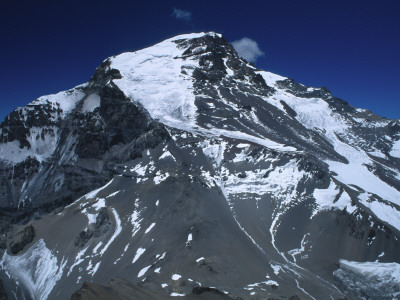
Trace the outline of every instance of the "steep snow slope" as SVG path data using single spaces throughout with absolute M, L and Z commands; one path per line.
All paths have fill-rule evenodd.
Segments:
M 118 55 L 105 60 L 88 83 L 70 91 L 38 99 L 31 104 L 12 113 L 0 127 L 2 134 L 1 152 L 2 188 L 0 203 L 3 208 L 0 245 L 3 252 L 0 267 L 4 273 L 0 276 L 11 298 L 24 296 L 36 299 L 66 299 L 86 281 L 105 284 L 112 278 L 122 278 L 167 295 L 177 296 L 187 294 L 196 286 L 213 286 L 232 295 L 247 299 L 298 296 L 302 299 L 321 299 L 379 295 L 382 286 L 366 279 L 358 289 L 344 287 L 348 281 L 354 286 L 352 263 L 357 260 L 367 266 L 372 261 L 380 268 L 395 270 L 400 262 L 400 161 L 396 153 L 400 137 L 400 121 L 384 119 L 332 96 L 326 88 L 310 88 L 278 75 L 257 69 L 241 59 L 221 35 L 214 33 L 199 33 L 174 37 L 146 49 Z M 47 256 L 51 268 L 27 266 L 23 273 L 17 266 L 21 261 L 38 262 L 38 252 Z M 389 282 L 387 291 L 395 297 L 397 282 Z M 36 236 L 26 236 L 24 229 L 32 224 Z M 22 224 L 8 225 L 10 220 Z

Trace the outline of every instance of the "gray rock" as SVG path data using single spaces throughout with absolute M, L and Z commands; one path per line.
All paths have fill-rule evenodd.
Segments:
M 20 231 L 14 236 L 13 236 L 9 246 L 10 250 L 12 254 L 17 254 L 23 250 L 26 246 L 32 242 L 35 236 L 35 231 L 33 225 L 29 225 L 24 228 L 24 229 Z

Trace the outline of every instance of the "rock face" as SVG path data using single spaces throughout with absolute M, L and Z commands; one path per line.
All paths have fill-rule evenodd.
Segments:
M 112 299 L 116 300 L 131 299 L 145 299 L 160 300 L 177 299 L 174 297 L 165 295 L 144 289 L 140 286 L 134 285 L 124 280 L 118 279 L 112 279 L 107 286 L 103 286 L 91 283 L 84 283 L 81 289 L 76 292 L 72 295 L 71 300 L 99 300 L 103 299 L 105 300 Z M 215 300 L 228 300 L 233 298 L 214 288 L 199 287 L 195 287 L 190 294 L 185 296 L 179 295 L 181 299 Z
M 17 254 L 24 249 L 25 246 L 32 242 L 35 236 L 35 233 L 34 228 L 31 224 L 16 234 L 16 235 L 10 244 L 10 252 L 13 254 Z
M 73 296 L 77 299 L 92 299 L 96 293 L 116 297 L 125 291 L 161 299 L 182 295 L 189 299 L 203 287 L 214 287 L 234 298 L 355 299 L 370 295 L 395 298 L 400 281 L 400 273 L 387 282 L 384 293 L 380 291 L 379 280 L 363 280 L 361 285 L 352 281 L 364 266 L 353 262 L 377 262 L 381 275 L 371 273 L 372 278 L 396 274 L 400 261 L 400 121 L 381 118 L 368 111 L 356 108 L 333 96 L 327 88 L 310 88 L 284 77 L 258 69 L 239 58 L 233 48 L 220 34 L 201 33 L 175 37 L 143 50 L 108 58 L 102 63 L 88 83 L 58 94 L 42 97 L 10 114 L 0 126 L 1 209 L 0 224 L 0 278 L 9 299 L 67 299 L 86 282 L 91 282 Z M 130 282 L 113 281 L 107 286 L 112 278 L 124 278 Z
M 114 167 L 116 163 L 120 163 L 140 156 L 143 150 L 154 146 L 165 138 L 167 134 L 149 115 L 140 104 L 134 104 L 113 84 L 105 84 L 110 80 L 120 78 L 118 70 L 110 70 L 109 64 L 106 60 L 96 71 L 89 83 L 66 92 L 40 98 L 25 107 L 17 109 L 7 117 L 0 127 L 2 142 L 1 147 L 2 167 L 0 205 L 6 211 L 5 215 L 10 215 L 17 220 L 26 217 L 31 217 L 35 212 L 43 213 L 70 203 L 78 197 L 109 181 L 115 174 Z
M 2 283 L 0 280 L 0 300 L 7 300 L 8 298 L 6 292 L 5 293 L 4 288 Z

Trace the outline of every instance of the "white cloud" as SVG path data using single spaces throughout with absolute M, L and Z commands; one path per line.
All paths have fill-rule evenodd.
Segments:
M 260 50 L 256 41 L 246 37 L 243 38 L 232 42 L 232 45 L 237 52 L 239 56 L 250 62 L 255 62 L 260 56 L 264 55 L 264 52 Z
M 175 8 L 173 10 L 172 16 L 178 19 L 185 21 L 191 21 L 192 13 L 189 11 L 179 9 Z

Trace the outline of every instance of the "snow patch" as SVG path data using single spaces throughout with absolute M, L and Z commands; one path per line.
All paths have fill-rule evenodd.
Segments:
M 187 243 L 190 243 L 191 242 L 193 238 L 192 233 L 190 233 L 187 238 Z
M 193 125 L 195 124 L 197 107 L 194 105 L 195 97 L 193 91 L 193 82 L 191 77 L 181 73 L 182 69 L 192 69 L 198 66 L 198 61 L 192 58 L 182 58 L 183 53 L 186 49 L 178 46 L 174 41 L 181 37 L 177 37 L 167 40 L 148 48 L 134 52 L 124 53 L 111 59 L 111 67 L 120 71 L 122 78 L 113 80 L 116 85 L 129 97 L 134 101 L 139 101 L 154 119 L 158 119 L 168 125 L 171 119 L 181 121 Z M 202 33 L 181 36 L 184 38 L 192 38 L 206 35 Z
M 175 281 L 180 279 L 182 276 L 178 274 L 173 274 L 171 277 L 171 279 Z
M 133 226 L 133 237 L 140 228 L 140 224 L 141 218 L 139 221 L 139 215 L 137 211 L 134 211 L 131 216 L 130 219 L 131 223 Z
M 132 262 L 133 263 L 135 263 L 146 250 L 145 248 L 138 248 L 138 250 L 137 250 L 134 258 Z
M 78 252 L 77 256 L 76 256 L 74 264 L 70 266 L 67 276 L 69 276 L 73 270 L 75 266 L 76 266 L 83 262 L 84 260 L 84 258 L 82 258 L 88 248 L 89 247 L 87 247 L 82 250 Z
M 97 211 L 101 209 L 101 208 L 106 207 L 105 200 L 104 198 L 98 198 L 98 200 L 91 206 Z
M 145 176 L 147 167 L 146 166 L 142 166 L 140 162 L 138 165 L 133 168 L 130 169 L 131 173 L 132 172 L 138 173 L 136 174 L 142 177 L 144 177 Z
M 273 87 L 274 87 L 277 81 L 281 81 L 287 79 L 287 78 L 270 72 L 264 71 L 256 71 L 256 73 L 260 74 L 263 78 L 268 86 Z
M 270 264 L 270 265 L 273 270 L 275 275 L 276 275 L 280 274 L 278 273 L 282 271 L 282 267 L 278 265 Z
M 138 273 L 137 277 L 142 277 L 144 274 L 145 276 L 145 274 L 151 266 L 150 264 L 149 266 L 148 266 L 144 268 Z
M 224 63 L 226 70 L 228 76 L 234 76 L 234 74 L 233 70 L 230 69 L 227 65 L 227 63 L 226 65 L 228 59 L 227 58 L 223 58 Z
M 53 106 L 61 108 L 64 114 L 68 113 L 73 110 L 76 106 L 77 102 L 81 100 L 86 94 L 76 89 L 71 89 L 73 90 L 58 92 L 60 93 L 40 97 L 36 100 L 29 104 L 32 105 L 45 105 L 49 103 Z
M 394 207 L 386 204 L 382 202 L 379 202 L 373 199 L 372 195 L 368 193 L 364 193 L 360 195 L 359 194 L 358 198 L 361 204 L 362 204 L 369 208 L 376 217 L 385 222 L 393 226 L 398 230 L 400 230 L 400 212 Z
M 156 175 L 153 179 L 155 184 L 157 185 L 164 181 L 169 177 L 169 173 L 168 172 L 161 174 L 160 171 L 157 171 Z
M 96 108 L 100 106 L 100 96 L 97 94 L 90 94 L 84 101 L 83 105 L 82 106 L 82 112 L 86 113 L 89 112 L 93 112 Z
M 0 159 L 13 163 L 19 163 L 25 160 L 30 156 L 36 158 L 40 162 L 42 162 L 49 158 L 53 153 L 57 145 L 58 139 L 57 128 L 53 127 L 40 128 L 36 127 L 29 128 L 29 133 L 27 136 L 28 141 L 31 146 L 29 149 L 25 147 L 21 149 L 20 146 L 20 142 L 16 140 L 9 142 L 0 144 Z M 55 134 L 49 133 L 49 129 L 56 133 Z M 42 130 L 46 129 L 45 133 L 42 134 Z M 40 138 L 36 138 L 39 134 Z
M 146 234 L 151 231 L 151 230 L 155 225 L 157 223 L 153 223 L 146 229 L 145 234 Z
M 174 292 L 169 295 L 171 296 L 187 296 L 184 294 Z
M 93 276 L 97 271 L 100 265 L 101 261 L 99 261 L 93 268 L 93 269 L 89 271 L 91 272 L 88 272 L 89 274 Z
M 63 261 L 59 264 L 57 259 L 46 246 L 45 242 L 41 239 L 24 253 L 25 254 L 12 256 L 5 253 L 4 254 L 0 263 L 0 268 L 8 273 L 12 277 L 26 288 L 33 300 L 34 299 L 47 299 L 53 288 L 62 275 L 66 262 Z
M 166 151 L 158 158 L 161 160 L 165 158 L 170 157 L 175 161 L 175 160 L 174 156 L 169 152 L 171 151 L 166 150 L 168 151 Z
M 400 140 L 398 140 L 394 142 L 390 151 L 389 154 L 394 157 L 400 158 Z
M 298 255 L 302 254 L 306 250 L 305 248 L 307 244 L 307 243 L 306 239 L 309 234 L 310 233 L 306 233 L 303 237 L 300 244 L 300 248 L 293 249 L 289 251 L 288 250 L 288 254 L 292 256 L 294 262 L 296 263 L 296 255 Z M 304 257 L 305 258 L 303 255 L 302 258 Z
M 119 193 L 121 191 L 118 191 L 114 192 L 108 195 L 106 198 L 110 198 L 113 197 Z
M 93 224 L 97 223 L 96 222 L 96 219 L 97 215 L 95 214 L 91 214 L 87 213 L 86 215 L 88 218 L 88 225 Z
M 335 203 L 334 201 L 340 192 L 339 188 L 335 183 L 331 181 L 327 189 L 315 189 L 313 193 L 314 198 L 316 203 L 316 207 L 313 212 L 312 216 L 309 218 L 312 218 L 321 211 L 326 210 L 334 209 L 341 210 L 346 209 L 347 212 L 351 214 L 355 211 L 357 207 L 352 205 L 350 196 L 344 190 L 337 201 Z

